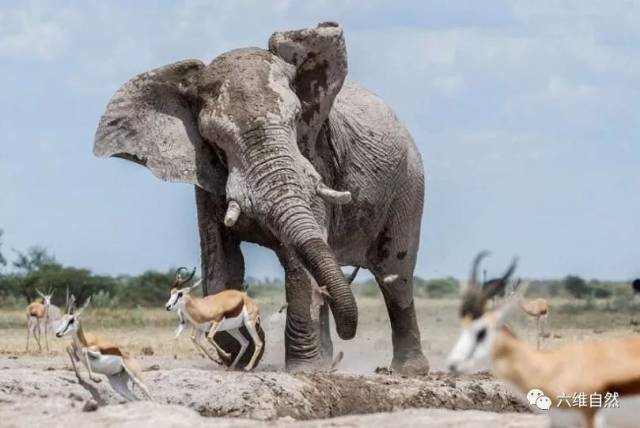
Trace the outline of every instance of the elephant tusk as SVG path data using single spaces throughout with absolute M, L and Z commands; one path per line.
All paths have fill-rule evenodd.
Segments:
M 383 279 L 383 283 L 388 284 L 390 284 L 396 281 L 399 277 L 399 275 L 395 274 L 388 274 L 390 275 L 386 275 Z
M 229 201 L 227 210 L 225 215 L 224 222 L 225 226 L 230 227 L 234 226 L 238 219 L 241 211 L 239 204 L 234 200 Z
M 330 188 L 323 183 L 319 183 L 316 188 L 316 191 L 318 195 L 328 202 L 330 202 L 339 205 L 347 204 L 351 202 L 352 197 L 350 191 L 338 191 Z

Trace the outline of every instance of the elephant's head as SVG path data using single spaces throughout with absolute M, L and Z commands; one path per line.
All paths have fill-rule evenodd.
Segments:
M 318 207 L 319 197 L 334 203 L 348 202 L 351 194 L 330 189 L 303 153 L 313 153 L 318 134 L 344 81 L 347 71 L 346 49 L 341 27 L 327 22 L 316 28 L 273 34 L 269 41 L 269 50 L 251 48 L 234 50 L 218 56 L 207 66 L 196 60 L 183 61 L 139 75 L 120 88 L 109 103 L 97 130 L 94 152 L 99 157 L 114 156 L 132 160 L 145 166 L 163 180 L 192 183 L 212 193 L 225 196 L 228 206 L 223 222 L 228 227 L 233 227 L 240 216 L 247 216 L 268 230 L 285 246 L 295 252 L 319 285 L 327 287 L 338 333 L 343 338 L 354 337 L 357 324 L 357 309 L 353 295 L 326 241 L 313 207 Z

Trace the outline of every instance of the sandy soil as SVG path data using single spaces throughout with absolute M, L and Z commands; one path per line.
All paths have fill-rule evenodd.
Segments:
M 433 372 L 427 377 L 405 377 L 374 373 L 375 368 L 387 365 L 391 358 L 390 334 L 386 312 L 380 300 L 359 301 L 362 316 L 357 339 L 347 342 L 335 340 L 333 348 L 346 354 L 336 373 L 290 374 L 283 372 L 283 339 L 284 315 L 266 311 L 263 317 L 267 341 L 265 355 L 258 369 L 251 373 L 224 371 L 199 355 L 192 346 L 186 333 L 180 340 L 173 340 L 173 327 L 103 328 L 96 326 L 91 329 L 116 342 L 137 357 L 145 371 L 145 379 L 156 401 L 122 404 L 105 381 L 96 385 L 107 405 L 91 412 L 83 411 L 91 395 L 79 385 L 63 350 L 68 341 L 51 338 L 52 350 L 48 353 L 24 352 L 24 329 L 0 329 L 0 426 L 71 426 L 91 421 L 92 426 L 149 426 L 158 427 L 219 425 L 224 426 L 357 426 L 401 427 L 405 426 L 488 427 L 547 427 L 547 416 L 531 414 L 520 402 L 523 398 L 509 392 L 504 384 L 484 373 L 456 378 L 441 372 L 446 354 L 457 337 L 457 308 L 453 301 L 418 301 L 417 306 L 422 327 L 424 349 L 430 360 Z M 562 332 L 564 338 L 578 333 Z M 264 307 L 278 308 L 278 302 Z

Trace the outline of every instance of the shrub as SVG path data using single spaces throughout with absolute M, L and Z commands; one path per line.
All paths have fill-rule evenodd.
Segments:
M 612 292 L 610 290 L 603 288 L 595 288 L 593 291 L 593 296 L 597 299 L 606 299 L 612 296 Z
M 564 287 L 567 292 L 576 298 L 585 298 L 591 295 L 590 289 L 584 280 L 577 276 L 573 276 L 571 275 L 566 277 L 563 281 Z

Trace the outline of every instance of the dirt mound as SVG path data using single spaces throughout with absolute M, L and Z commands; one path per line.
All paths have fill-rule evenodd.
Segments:
M 92 413 L 84 413 L 77 409 L 68 409 L 63 399 L 54 398 L 31 403 L 26 402 L 11 407 L 0 405 L 0 419 L 4 428 L 21 428 L 25 426 L 46 426 L 52 428 L 63 428 L 86 425 L 95 428 L 138 428 L 144 426 L 152 426 L 156 428 L 204 428 L 213 426 L 235 428 L 273 427 L 292 428 L 317 428 L 367 426 L 374 426 L 380 428 L 406 428 L 418 426 L 458 427 L 471 427 L 484 426 L 512 428 L 541 428 L 547 426 L 546 417 L 528 414 L 496 413 L 476 411 L 455 411 L 443 409 L 419 409 L 399 411 L 392 413 L 378 413 L 367 415 L 353 415 L 330 419 L 306 421 L 295 421 L 289 417 L 267 422 L 233 418 L 216 418 L 215 422 L 181 406 L 142 402 L 105 406 Z
M 347 415 L 383 412 L 409 408 L 423 408 L 470 409 L 500 412 L 522 412 L 528 410 L 508 393 L 504 385 L 485 375 L 477 375 L 457 378 L 437 373 L 424 377 L 407 378 L 395 376 L 373 375 L 369 376 L 322 373 L 293 375 L 281 372 L 227 372 L 179 368 L 168 370 L 154 370 L 145 373 L 146 382 L 156 402 L 192 408 L 203 416 L 220 417 L 236 417 L 263 420 L 273 420 L 284 417 L 291 417 L 298 420 L 326 418 Z M 78 385 L 73 372 L 66 370 L 53 370 L 13 369 L 3 371 L 0 381 L 0 403 L 18 404 L 25 399 L 54 397 L 68 408 L 79 407 L 90 395 Z M 121 401 L 104 381 L 96 386 L 101 396 L 107 403 L 114 404 Z

